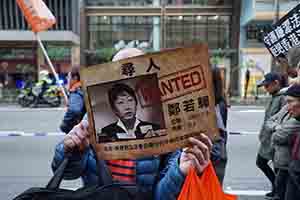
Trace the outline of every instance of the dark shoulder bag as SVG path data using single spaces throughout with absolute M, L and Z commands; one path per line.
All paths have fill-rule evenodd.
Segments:
M 105 162 L 96 158 L 97 166 L 98 164 L 97 173 L 99 178 L 98 180 L 98 184 L 94 186 L 86 187 L 81 188 L 74 191 L 72 190 L 60 189 L 59 186 L 62 181 L 65 169 L 69 161 L 68 157 L 66 157 L 55 172 L 53 176 L 45 188 L 31 188 L 14 198 L 14 200 L 108 200 L 133 200 L 142 199 L 144 200 L 152 197 L 149 198 L 149 194 L 144 194 L 137 192 L 137 188 L 135 184 L 128 184 L 113 182 L 111 175 L 107 167 Z M 146 196 L 148 198 L 143 198 Z

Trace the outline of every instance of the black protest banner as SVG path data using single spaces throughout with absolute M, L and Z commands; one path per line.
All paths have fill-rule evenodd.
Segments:
M 284 57 L 290 48 L 300 46 L 300 4 L 299 4 L 294 8 L 277 22 L 273 25 L 272 26 L 272 30 L 264 35 L 264 43 L 267 48 L 270 52 L 275 58 L 280 57 Z

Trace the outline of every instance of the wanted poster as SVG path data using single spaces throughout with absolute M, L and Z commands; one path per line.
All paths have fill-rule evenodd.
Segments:
M 219 134 L 216 125 L 215 107 L 211 69 L 209 65 L 208 48 L 205 44 L 187 48 L 183 48 L 145 55 L 82 69 L 81 76 L 85 93 L 85 97 L 89 120 L 91 136 L 91 141 L 100 159 L 132 159 L 170 152 L 186 146 L 188 137 L 197 137 L 202 133 L 206 134 L 213 138 Z

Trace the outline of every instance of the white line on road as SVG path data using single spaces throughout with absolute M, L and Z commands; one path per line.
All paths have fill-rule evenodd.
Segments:
M 24 134 L 24 132 L 20 131 L 0 131 L 0 137 L 3 136 L 23 136 Z
M 233 105 L 229 108 L 232 109 L 264 109 L 264 106 L 260 106 L 250 105 L 245 105 L 241 106 L 237 105 Z
M 257 190 L 225 190 L 225 193 L 236 195 L 251 196 L 263 196 L 267 193 L 271 191 Z
M 266 110 L 256 109 L 254 110 L 241 110 L 236 112 L 243 113 L 264 113 L 265 111 Z
M 37 111 L 61 111 L 65 109 L 64 107 L 50 108 L 29 108 L 13 107 L 0 107 L 0 112 L 25 112 L 32 111 L 30 112 Z
M 28 137 L 39 136 L 64 136 L 65 134 L 66 133 L 58 132 L 48 132 L 50 133 L 42 132 L 31 133 L 19 131 L 0 131 L 0 137 L 15 136 L 24 136 Z M 234 131 L 230 130 L 229 133 L 231 135 L 258 135 L 259 133 L 259 131 Z
M 20 131 L 0 131 L 0 137 L 12 137 L 16 136 L 15 137 L 19 136 L 32 137 L 49 136 L 62 136 L 66 134 L 59 132 L 53 132 L 45 133 L 41 132 L 31 133 L 27 133 Z
M 47 136 L 62 136 L 66 134 L 58 132 L 48 133 L 44 133 L 40 132 L 42 133 L 24 133 L 23 137 L 24 136 L 31 137 L 36 136 L 34 137 Z
M 259 131 L 235 131 L 231 130 L 229 131 L 230 135 L 258 135 L 259 133 Z

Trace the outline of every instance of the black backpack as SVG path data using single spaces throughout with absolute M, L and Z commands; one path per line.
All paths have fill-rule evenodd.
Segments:
M 94 186 L 80 188 L 75 191 L 71 190 L 61 189 L 59 187 L 61 182 L 62 182 L 64 171 L 70 159 L 66 156 L 66 157 L 63 161 L 59 167 L 55 172 L 53 176 L 45 188 L 31 188 L 27 190 L 18 196 L 13 199 L 16 200 L 108 200 L 139 200 L 137 199 L 148 200 L 153 199 L 152 193 L 149 192 L 145 193 L 138 191 L 135 184 L 126 184 L 117 182 L 113 182 L 111 175 L 104 161 L 96 159 L 98 167 L 97 172 L 99 178 L 98 180 L 98 184 Z

